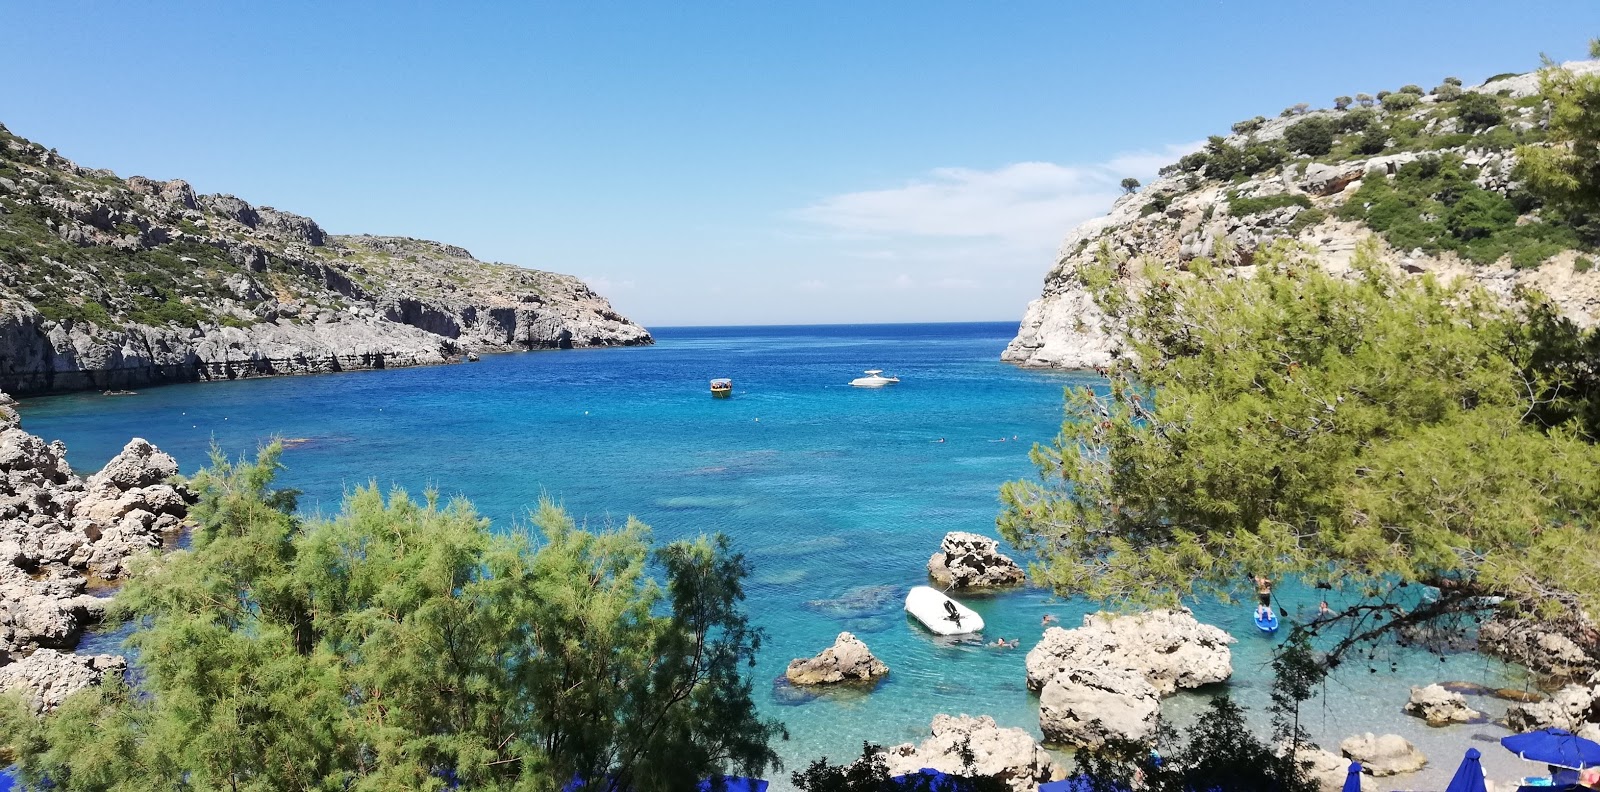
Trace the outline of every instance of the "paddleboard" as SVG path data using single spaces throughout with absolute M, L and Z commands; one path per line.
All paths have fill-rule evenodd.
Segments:
M 984 624 L 982 617 L 976 612 L 929 586 L 918 586 L 911 589 L 906 598 L 905 609 L 929 630 L 939 635 L 957 635 L 973 633 L 983 630 Z
M 1264 633 L 1275 633 L 1279 627 L 1279 622 L 1277 616 L 1269 609 L 1263 609 L 1257 608 L 1254 619 L 1257 627 Z

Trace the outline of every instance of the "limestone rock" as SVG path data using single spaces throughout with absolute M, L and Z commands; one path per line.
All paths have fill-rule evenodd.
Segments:
M 907 743 L 885 749 L 885 761 L 891 776 L 914 772 L 926 767 L 952 774 L 1000 778 L 1015 792 L 1031 792 L 1041 783 L 1065 777 L 1064 769 L 1052 761 L 1048 753 L 1024 729 L 999 727 L 992 717 L 939 714 L 933 718 L 930 736 L 917 746 Z M 963 743 L 972 756 L 971 767 L 964 766 L 961 757 Z
M 941 543 L 940 551 L 932 556 L 928 564 L 929 575 L 941 585 L 961 589 L 1013 585 L 1025 581 L 1025 573 L 1013 560 L 999 552 L 997 540 L 976 534 L 956 531 L 947 533 Z
M 1225 681 L 1231 677 L 1231 645 L 1235 640 L 1220 628 L 1199 623 L 1188 610 L 1159 610 L 1140 614 L 1116 615 L 1101 613 L 1086 616 L 1081 627 L 1073 629 L 1050 628 L 1026 657 L 1027 683 L 1030 689 L 1041 690 L 1058 674 L 1072 669 L 1097 668 L 1132 670 L 1142 675 L 1161 695 L 1169 695 L 1181 688 L 1194 688 Z
M 331 236 L 312 219 L 224 195 L 196 195 L 188 183 L 132 177 L 124 180 L 109 171 L 89 171 L 18 137 L 0 144 L 0 164 L 24 174 L 0 186 L 9 200 L 49 213 L 50 224 L 25 230 L 40 244 L 66 242 L 86 253 L 67 262 L 40 255 L 6 261 L 7 276 L 0 288 L 0 388 L 17 395 L 78 390 L 119 390 L 151 384 L 439 364 L 470 352 L 652 344 L 650 332 L 625 318 L 578 277 L 477 260 L 460 247 L 402 237 Z M 158 250 L 182 259 L 198 282 L 183 294 L 184 321 L 145 324 L 136 299 L 141 287 L 121 258 L 95 253 Z M 73 302 L 105 309 L 109 323 L 47 317 L 38 310 L 43 293 L 28 284 L 47 281 L 66 286 Z M 8 406 L 0 405 L 0 429 L 8 423 Z
M 100 471 L 89 477 L 86 483 L 91 488 L 99 488 L 109 484 L 119 490 L 126 490 L 159 484 L 178 473 L 178 465 L 171 456 L 160 451 L 143 438 L 134 438 L 127 443 L 122 451 Z
M 1522 732 L 1546 728 L 1560 728 L 1577 733 L 1587 724 L 1600 723 L 1600 689 L 1595 686 L 1600 683 L 1600 674 L 1588 684 L 1569 684 L 1556 691 L 1548 700 L 1516 703 L 1508 707 L 1506 717 L 1507 726 L 1514 732 Z
M 1160 706 L 1158 691 L 1137 671 L 1106 668 L 1075 668 L 1055 674 L 1040 693 L 1040 728 L 1047 741 L 1096 749 L 1112 738 L 1147 742 L 1154 737 Z
M 1369 733 L 1348 737 L 1340 743 L 1340 751 L 1346 757 L 1361 762 L 1364 771 L 1376 777 L 1383 777 L 1414 772 L 1426 765 L 1426 757 L 1416 747 L 1399 735 L 1389 734 L 1379 736 Z
M 1017 334 L 1002 354 L 1002 360 L 1025 366 L 1076 369 L 1105 368 L 1126 352 L 1123 329 L 1106 318 L 1079 277 L 1094 265 L 1102 248 L 1119 262 L 1129 296 L 1137 298 L 1151 283 L 1180 277 L 1191 259 L 1209 257 L 1226 274 L 1247 277 L 1257 249 L 1278 239 L 1296 239 L 1319 247 L 1319 263 L 1334 273 L 1348 272 L 1353 250 L 1373 232 L 1361 224 L 1333 219 L 1365 179 L 1392 177 L 1400 166 L 1435 152 L 1402 152 L 1325 164 L 1293 159 L 1240 181 L 1192 180 L 1194 174 L 1178 172 L 1163 176 L 1135 193 L 1116 199 L 1105 216 L 1090 219 L 1068 232 L 1049 265 L 1039 297 L 1027 305 Z M 1413 267 L 1446 279 L 1461 276 L 1481 283 L 1490 293 L 1510 299 L 1518 287 L 1530 287 L 1548 296 L 1561 314 L 1584 328 L 1600 324 L 1600 272 L 1575 274 L 1571 265 L 1577 251 L 1564 252 L 1538 267 L 1516 269 L 1508 262 L 1487 266 L 1469 265 L 1450 254 L 1414 255 L 1404 251 L 1388 251 L 1387 259 L 1413 258 Z M 1476 171 L 1474 183 L 1503 195 L 1514 190 L 1514 156 L 1468 142 L 1446 152 L 1461 157 L 1465 167 Z M 1288 126 L 1308 118 L 1342 119 L 1336 111 L 1317 111 L 1303 115 L 1270 119 L 1249 135 L 1260 142 L 1281 138 Z M 1235 198 L 1279 197 L 1304 200 L 1309 206 L 1292 205 L 1246 214 L 1234 212 Z M 1467 90 L 1510 91 L 1513 97 L 1537 92 L 1537 74 L 1530 73 Z M 1563 64 L 1581 73 L 1600 73 L 1600 60 Z M 1244 145 L 1245 135 L 1229 136 L 1229 145 Z
M 1443 726 L 1453 723 L 1467 723 L 1482 720 L 1483 715 L 1467 706 L 1465 699 L 1460 693 L 1450 691 L 1437 684 L 1433 684 L 1423 687 L 1412 687 L 1409 700 L 1405 707 L 1405 713 L 1422 718 L 1431 726 Z
M 1295 761 L 1302 766 L 1309 777 L 1317 783 L 1321 792 L 1341 792 L 1348 777 L 1351 759 L 1331 752 L 1312 744 L 1300 744 L 1295 751 Z M 1377 788 L 1371 776 L 1363 773 L 1361 780 L 1362 792 L 1371 792 Z M 1287 752 L 1288 741 L 1277 744 L 1276 751 L 1277 755 L 1282 756 Z
M 833 645 L 811 659 L 797 659 L 791 662 L 786 671 L 786 678 L 795 685 L 812 685 L 835 684 L 845 682 L 870 682 L 888 674 L 890 668 L 871 653 L 866 645 L 849 632 L 841 632 Z
M 1486 654 L 1522 664 L 1539 673 L 1562 679 L 1581 679 L 1600 670 L 1600 664 L 1591 652 L 1597 645 L 1597 631 L 1575 602 L 1566 603 L 1569 617 L 1562 619 L 1545 619 L 1524 617 L 1508 612 L 1497 612 L 1479 628 L 1478 648 Z
M 22 690 L 36 713 L 54 710 L 69 694 L 85 688 L 98 685 L 110 674 L 120 674 L 126 669 L 126 660 L 120 656 L 106 655 L 86 656 L 63 653 L 50 649 L 41 649 L 27 657 L 0 668 L 0 691 Z

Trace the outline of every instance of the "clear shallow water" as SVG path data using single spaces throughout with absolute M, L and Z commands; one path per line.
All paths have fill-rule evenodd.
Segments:
M 294 439 L 282 484 L 303 489 L 306 510 L 334 511 L 345 488 L 370 481 L 467 496 L 500 526 L 522 518 L 545 492 L 595 528 L 636 514 L 665 539 L 719 530 L 732 536 L 754 563 L 748 610 L 769 635 L 756 674 L 761 704 L 789 727 L 793 739 L 779 748 L 791 770 L 824 753 L 837 761 L 857 754 L 861 742 L 919 741 L 937 712 L 985 714 L 1038 735 L 1036 701 L 1024 686 L 1024 654 L 1038 639 L 1042 614 L 1054 614 L 1071 627 L 1093 606 L 1028 589 L 969 600 L 989 624 L 986 637 L 1022 638 L 1022 649 L 998 650 L 935 639 L 907 620 L 899 607 L 907 587 L 925 582 L 925 564 L 946 531 L 964 530 L 993 535 L 999 484 L 1032 473 L 1026 449 L 1057 433 L 1063 386 L 1096 382 L 1091 375 L 1021 370 L 997 361 L 1016 325 L 994 324 L 660 329 L 656 347 L 487 356 L 479 364 L 165 387 L 128 397 L 76 395 L 27 400 L 23 426 L 48 439 L 62 438 L 80 470 L 98 469 L 132 436 L 143 436 L 178 458 L 186 473 L 201 467 L 212 439 L 235 456 L 276 435 Z M 1373 664 L 1347 665 L 1306 708 L 1305 724 L 1326 747 L 1357 731 L 1401 732 L 1434 759 L 1430 769 L 1383 787 L 1442 789 L 1467 746 L 1483 748 L 1492 779 L 1507 779 L 1536 769 L 1477 739 L 1506 733 L 1492 724 L 1432 729 L 1400 713 L 1410 685 L 1456 679 L 1521 687 L 1522 680 L 1499 664 L 1468 654 L 1448 659 L 1387 648 Z M 771 685 L 791 658 L 816 654 L 842 630 L 856 632 L 893 670 L 872 694 L 841 693 L 800 700 Z M 1259 715 L 1267 704 L 1272 640 L 1254 629 L 1248 604 L 1196 603 L 1197 616 L 1236 635 L 1232 694 Z M 903 383 L 878 392 L 843 384 L 870 366 L 901 376 Z M 1186 693 L 1166 702 L 1163 715 L 1181 724 L 1205 703 L 1202 695 Z M 712 400 L 706 382 L 721 375 L 735 378 L 733 399 Z M 1288 605 L 1314 611 L 1316 594 L 1283 590 Z M 1498 717 L 1505 704 L 1473 697 L 1472 706 Z

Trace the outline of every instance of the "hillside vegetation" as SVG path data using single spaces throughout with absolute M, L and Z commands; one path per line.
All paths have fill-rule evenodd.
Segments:
M 1600 276 L 1590 272 L 1600 235 L 1600 210 L 1576 189 L 1558 190 L 1573 163 L 1540 166 L 1551 178 L 1535 178 L 1538 152 L 1572 152 L 1584 121 L 1565 108 L 1582 103 L 1550 99 L 1600 77 L 1600 61 L 1585 61 L 1525 74 L 1500 75 L 1472 88 L 1449 76 L 1430 89 L 1410 84 L 1391 91 L 1335 97 L 1327 110 L 1296 104 L 1273 118 L 1258 116 L 1234 124 L 1230 134 L 1211 137 L 1201 149 L 1162 169 L 1160 180 L 1120 199 L 1108 216 L 1084 223 L 1067 237 L 1040 299 L 1030 305 L 1019 335 L 1006 350 L 1005 359 L 1029 365 L 1083 368 L 1109 365 L 1118 346 L 1100 311 L 1079 282 L 1078 272 L 1092 266 L 1102 246 L 1120 260 L 1180 270 L 1203 256 L 1224 267 L 1251 266 L 1257 251 L 1277 239 L 1293 239 L 1315 247 L 1324 266 L 1343 271 L 1361 239 L 1376 235 L 1385 245 L 1379 256 L 1404 270 L 1472 278 L 1504 298 L 1525 287 L 1546 294 L 1560 315 L 1585 328 L 1600 319 Z
M 252 204 L 228 195 L 198 195 L 181 179 L 164 182 L 80 167 L 45 147 L 0 128 L 0 339 L 0 390 L 30 392 L 192 379 L 440 362 L 467 351 L 650 343 L 649 334 L 613 311 L 606 301 L 573 276 L 478 261 L 462 248 L 409 238 L 329 235 L 312 219 Z

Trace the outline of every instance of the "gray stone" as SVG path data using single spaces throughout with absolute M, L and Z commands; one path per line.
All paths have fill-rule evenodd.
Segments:
M 1414 772 L 1425 766 L 1427 761 L 1423 753 L 1403 737 L 1394 734 L 1376 735 L 1369 732 L 1347 738 L 1340 743 L 1340 750 L 1343 755 L 1362 764 L 1363 771 L 1377 777 L 1383 777 Z
M 126 660 L 120 656 L 106 655 L 86 656 L 63 653 L 50 649 L 41 649 L 27 657 L 0 667 L 0 691 L 22 691 L 36 713 L 43 713 L 54 709 L 70 694 L 91 686 L 98 686 L 109 675 L 120 674 L 126 669 Z
M 1235 640 L 1220 628 L 1199 623 L 1188 610 L 1159 610 L 1145 613 L 1117 615 L 1102 613 L 1085 616 L 1082 626 L 1074 629 L 1050 628 L 1026 657 L 1027 683 L 1030 689 L 1039 690 L 1058 674 L 1071 669 L 1104 668 L 1132 670 L 1143 676 L 1161 695 L 1169 695 L 1181 688 L 1194 688 L 1226 681 L 1231 677 L 1231 645 Z
M 1065 771 L 1053 761 L 1043 747 L 1021 728 L 1005 728 L 998 726 L 992 717 L 938 714 L 933 719 L 929 737 L 919 745 L 903 744 L 885 749 L 885 762 L 891 776 L 913 773 L 925 767 L 956 775 L 997 778 L 1005 782 L 1013 792 L 1032 792 L 1039 784 L 1066 777 Z M 969 767 L 961 758 L 962 748 L 970 752 L 972 761 Z
M 1013 560 L 999 552 L 997 540 L 967 532 L 948 532 L 942 540 L 940 550 L 931 557 L 928 566 L 929 576 L 942 586 L 960 589 L 993 587 L 1019 584 L 1025 581 L 1025 573 Z
M 793 660 L 786 670 L 786 678 L 795 685 L 820 685 L 850 682 L 872 682 L 889 673 L 889 667 L 873 655 L 866 645 L 849 632 L 841 632 L 833 645 L 812 658 Z
M 1468 723 L 1483 720 L 1483 715 L 1467 706 L 1465 699 L 1460 693 L 1447 690 L 1436 683 L 1423 687 L 1413 687 L 1407 704 L 1404 709 L 1406 713 L 1423 719 L 1431 726 L 1444 726 L 1454 723 Z
M 1158 721 L 1160 702 L 1157 690 L 1141 675 L 1135 671 L 1104 668 L 1077 668 L 1058 673 L 1045 685 L 1040 695 L 1040 727 L 1046 741 L 1096 749 L 1111 739 L 1146 741 L 1153 739 Z

